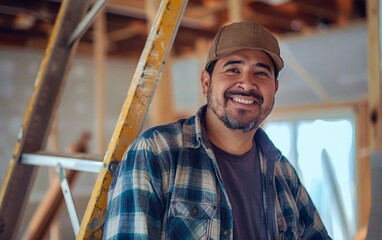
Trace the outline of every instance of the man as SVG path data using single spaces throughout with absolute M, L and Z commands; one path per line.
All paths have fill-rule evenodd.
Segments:
M 283 65 L 277 40 L 268 30 L 254 22 L 240 22 L 223 27 L 217 34 L 208 55 L 206 66 L 201 75 L 203 93 L 207 98 L 207 105 L 200 108 L 196 116 L 149 129 L 143 133 L 131 144 L 115 175 L 109 191 L 108 211 L 104 229 L 104 239 L 275 239 L 330 239 L 314 205 L 289 162 L 273 144 L 259 126 L 272 110 L 278 85 L 277 76 Z

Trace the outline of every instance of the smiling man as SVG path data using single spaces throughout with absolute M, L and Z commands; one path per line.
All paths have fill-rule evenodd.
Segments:
M 206 65 L 201 75 L 201 81 L 203 92 L 207 99 L 207 105 L 201 107 L 195 116 L 146 130 L 130 145 L 114 177 L 109 192 L 107 216 L 104 229 L 104 239 L 277 239 L 330 239 L 315 207 L 293 168 L 288 161 L 272 143 L 264 132 L 259 126 L 272 111 L 278 86 L 278 74 L 284 65 L 276 38 L 262 26 L 254 22 L 239 22 L 223 27 L 216 35 L 208 55 Z

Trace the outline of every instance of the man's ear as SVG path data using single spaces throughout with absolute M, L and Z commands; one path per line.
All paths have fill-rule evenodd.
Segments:
M 204 96 L 207 97 L 207 94 L 211 78 L 209 73 L 205 70 L 203 70 L 201 74 L 201 78 L 202 90 Z
M 275 94 L 278 90 L 279 84 L 279 80 L 276 80 L 275 83 Z

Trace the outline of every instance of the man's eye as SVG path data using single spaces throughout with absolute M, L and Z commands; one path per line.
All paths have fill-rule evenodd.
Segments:
M 269 74 L 265 72 L 257 72 L 256 75 L 259 75 L 269 77 Z
M 231 69 L 227 69 L 227 72 L 235 73 L 239 73 L 240 71 L 238 69 L 234 68 L 229 68 Z

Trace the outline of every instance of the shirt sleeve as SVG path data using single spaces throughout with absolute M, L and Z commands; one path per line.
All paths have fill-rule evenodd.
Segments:
M 109 189 L 107 212 L 104 227 L 103 239 L 160 239 L 161 227 L 164 211 L 164 206 L 162 192 L 161 166 L 156 154 L 153 153 L 152 148 L 146 139 L 138 139 L 132 143 L 118 167 L 116 171 Z
M 309 239 L 324 240 L 331 239 L 324 225 L 314 204 L 310 197 L 305 188 L 301 183 L 299 179 L 298 180 L 299 187 L 298 189 L 296 201 L 300 214 L 300 220 L 304 223 L 305 227 L 303 234 L 301 239 Z

